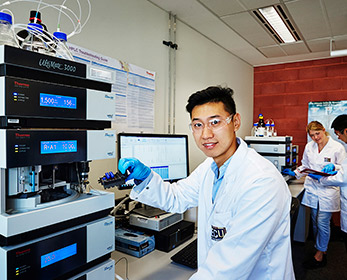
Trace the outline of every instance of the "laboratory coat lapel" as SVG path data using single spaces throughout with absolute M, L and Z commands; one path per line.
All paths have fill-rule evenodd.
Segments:
M 212 192 L 214 180 L 215 175 L 211 167 L 210 169 L 209 167 L 208 172 L 205 178 L 205 182 L 203 185 L 205 186 L 203 190 L 203 197 L 206 198 L 204 202 L 205 202 L 206 212 L 207 212 L 208 220 L 210 220 L 211 214 L 212 216 L 214 206 L 212 203 Z

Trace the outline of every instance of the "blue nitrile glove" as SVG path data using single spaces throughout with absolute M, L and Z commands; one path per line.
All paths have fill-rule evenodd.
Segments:
M 323 169 L 320 171 L 327 173 L 328 173 L 335 170 L 335 165 L 331 163 L 330 163 L 326 165 L 325 165 Z
M 134 179 L 135 183 L 135 184 L 139 184 L 149 176 L 151 172 L 151 169 L 135 158 L 122 158 L 119 160 L 118 167 L 119 171 L 123 174 L 125 174 L 128 169 L 130 173 L 126 180 Z
M 320 181 L 321 178 L 325 176 L 314 174 L 308 174 L 308 176 L 316 180 Z M 337 171 L 327 171 L 329 172 L 324 172 L 332 175 L 338 174 L 337 173 Z
M 309 177 L 311 178 L 319 181 L 323 176 L 321 175 L 312 174 L 308 174 Z
M 282 174 L 289 175 L 295 177 L 296 176 L 294 172 L 291 170 L 287 168 L 288 169 L 284 169 L 282 172 Z

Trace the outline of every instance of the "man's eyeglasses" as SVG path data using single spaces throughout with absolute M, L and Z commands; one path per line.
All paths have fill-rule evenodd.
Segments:
M 235 114 L 231 114 L 229 117 L 225 118 L 221 117 L 217 117 L 210 119 L 207 123 L 207 128 L 214 132 L 220 130 L 231 122 L 234 115 Z M 189 126 L 190 130 L 194 133 L 201 133 L 205 127 L 206 125 L 204 122 L 196 120 L 189 124 Z

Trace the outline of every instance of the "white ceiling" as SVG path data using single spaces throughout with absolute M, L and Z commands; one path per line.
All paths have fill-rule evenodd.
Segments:
M 253 66 L 330 57 L 330 42 L 333 38 L 332 49 L 347 49 L 347 0 L 147 0 L 152 3 L 175 16 L 181 21 L 239 58 Z M 296 28 L 301 38 L 298 42 L 287 44 L 278 43 L 260 23 L 253 13 L 255 9 L 276 4 L 280 5 Z

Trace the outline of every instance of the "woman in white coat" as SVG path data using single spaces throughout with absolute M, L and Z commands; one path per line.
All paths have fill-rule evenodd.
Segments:
M 347 157 L 340 165 L 334 165 L 334 166 L 330 164 L 324 167 L 322 171 L 327 172 L 334 170 L 338 171 L 335 176 L 321 177 L 323 176 L 315 176 L 309 175 L 316 179 L 318 179 L 321 184 L 329 186 L 330 185 L 335 185 L 340 187 L 340 200 L 341 204 L 340 225 L 343 232 L 343 236 L 347 252 Z M 334 129 L 335 133 L 340 140 L 347 144 L 347 114 L 341 115 L 335 118 L 331 126 Z
M 326 254 L 330 237 L 330 220 L 333 212 L 340 212 L 340 189 L 335 185 L 324 187 L 319 181 L 307 176 L 304 184 L 305 192 L 301 203 L 311 209 L 311 217 L 313 228 L 313 233 L 315 237 L 315 246 L 317 250 L 314 257 L 304 263 L 304 267 L 311 269 L 325 266 L 327 262 L 327 258 Z M 307 126 L 306 131 L 313 141 L 306 144 L 301 165 L 293 172 L 296 174 L 289 174 L 300 178 L 308 173 L 300 172 L 306 168 L 316 170 L 320 170 L 329 163 L 340 165 L 347 155 L 342 144 L 332 139 L 325 130 L 324 126 L 319 121 L 312 121 Z

